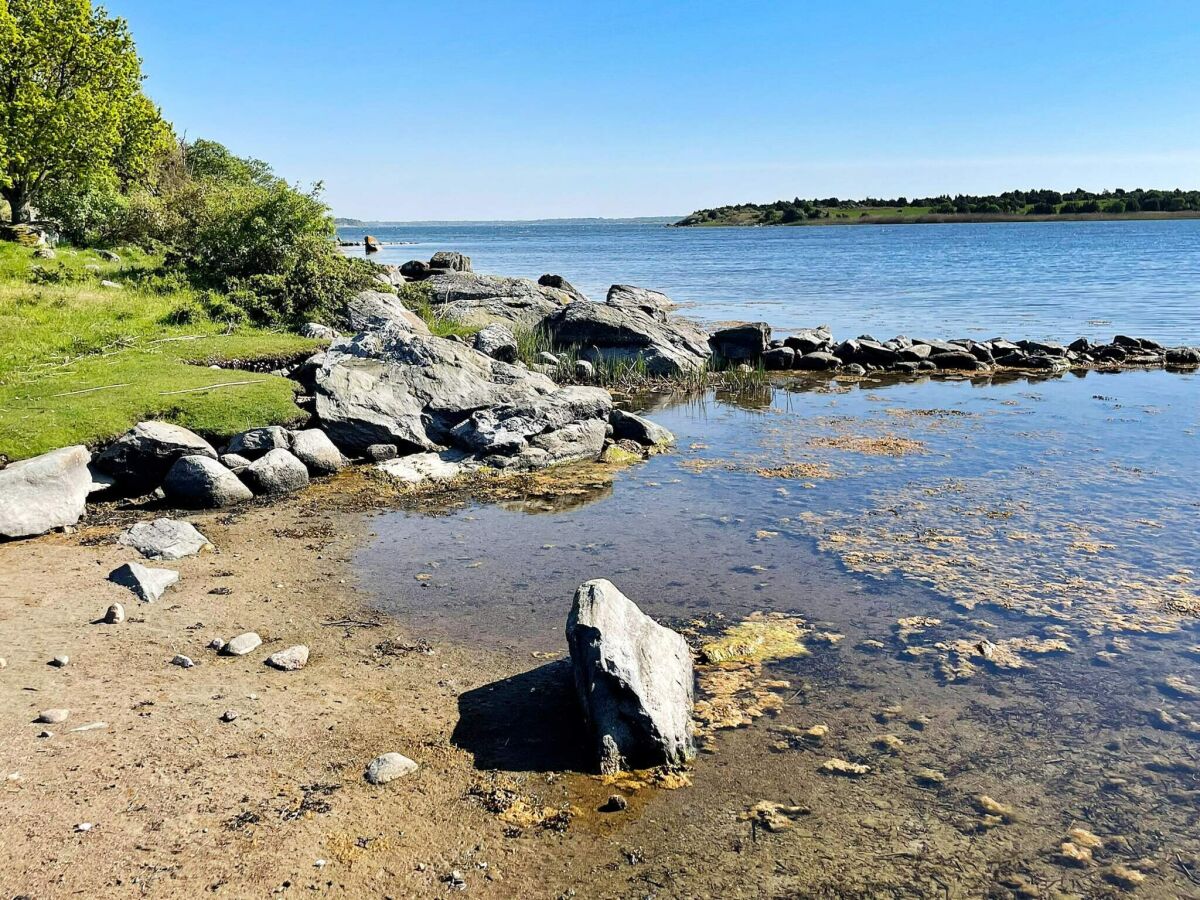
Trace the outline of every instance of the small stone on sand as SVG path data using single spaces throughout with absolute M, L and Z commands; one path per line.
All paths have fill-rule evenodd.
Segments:
M 125 621 L 126 615 L 123 606 L 119 603 L 114 603 L 109 606 L 103 618 L 104 624 L 119 624 Z
M 41 724 L 59 724 L 66 721 L 69 717 L 70 713 L 68 709 L 60 708 L 54 708 L 41 711 L 35 721 Z
M 265 661 L 267 665 L 282 671 L 296 671 L 304 668 L 307 664 L 309 657 L 309 649 L 302 645 L 296 645 L 270 655 Z
M 416 771 L 419 767 L 417 763 L 399 753 L 392 752 L 381 755 L 370 762 L 365 771 L 365 777 L 368 782 L 375 785 L 382 785 L 396 779 L 410 774 Z
M 854 763 L 838 758 L 831 758 L 822 763 L 820 767 L 821 771 L 832 774 L 854 777 L 867 774 L 871 771 L 869 766 Z
M 251 652 L 261 645 L 262 641 L 258 634 L 253 632 L 247 632 L 233 638 L 223 646 L 220 652 L 229 656 L 242 656 Z

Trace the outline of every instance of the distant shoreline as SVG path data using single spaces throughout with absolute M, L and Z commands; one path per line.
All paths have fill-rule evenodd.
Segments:
M 884 216 L 834 217 L 804 220 L 787 223 L 731 222 L 676 222 L 670 227 L 687 228 L 780 228 L 870 225 L 904 225 L 970 223 L 1091 221 L 1126 221 L 1192 219 L 1200 219 L 1200 209 L 1171 212 L 1160 211 L 1127 213 L 1021 214 L 959 214 L 931 213 L 914 216 Z

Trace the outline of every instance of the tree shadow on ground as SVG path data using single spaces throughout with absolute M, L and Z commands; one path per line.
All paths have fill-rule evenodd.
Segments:
M 569 660 L 559 660 L 518 675 L 488 684 L 462 694 L 458 699 L 459 719 L 451 738 L 453 744 L 473 754 L 476 768 L 517 772 L 590 771 L 595 767 L 589 752 L 590 739 L 575 693 L 572 668 Z

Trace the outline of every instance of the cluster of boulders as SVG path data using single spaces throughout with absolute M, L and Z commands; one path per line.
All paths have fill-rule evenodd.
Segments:
M 714 352 L 729 363 L 760 364 L 767 370 L 795 370 L 857 374 L 882 371 L 903 374 L 938 371 L 977 372 L 1007 369 L 1052 372 L 1084 367 L 1145 366 L 1191 367 L 1200 365 L 1200 348 L 1181 347 L 1167 348 L 1149 339 L 1117 335 L 1110 344 L 1095 344 L 1083 337 L 1066 346 L 1051 341 L 992 339 L 984 342 L 968 339 L 940 340 L 899 336 L 883 342 L 869 335 L 837 342 L 827 326 L 798 332 L 781 340 L 772 338 L 770 325 L 759 322 L 720 329 L 709 338 Z

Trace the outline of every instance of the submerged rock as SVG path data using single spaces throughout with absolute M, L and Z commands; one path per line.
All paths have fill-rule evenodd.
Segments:
M 690 653 L 683 637 L 649 618 L 608 580 L 599 579 L 583 583 L 576 593 L 566 628 L 577 692 L 593 737 L 601 771 L 608 773 L 619 771 L 623 765 L 636 768 L 683 763 L 695 754 L 692 729 L 693 673 Z
M 159 560 L 175 560 L 198 553 L 211 545 L 207 538 L 188 522 L 166 518 L 160 518 L 147 523 L 137 523 L 125 531 L 118 539 L 119 543 L 135 548 L 145 558 Z
M 0 471 L 0 538 L 16 538 L 38 535 L 58 527 L 75 525 L 85 511 L 87 497 L 92 485 L 92 479 L 88 466 L 92 454 L 83 446 L 71 446 L 11 464 Z
M 216 461 L 216 450 L 204 439 L 183 427 L 159 421 L 147 421 L 138 424 L 99 454 L 95 461 L 100 469 L 112 475 L 123 485 L 135 490 L 149 491 L 159 485 L 177 460 L 186 457 L 203 457 Z
M 167 474 L 162 486 L 167 498 L 182 506 L 193 507 L 218 508 L 253 499 L 252 491 L 242 483 L 234 473 L 215 459 L 205 456 L 185 456 L 178 459 Z

